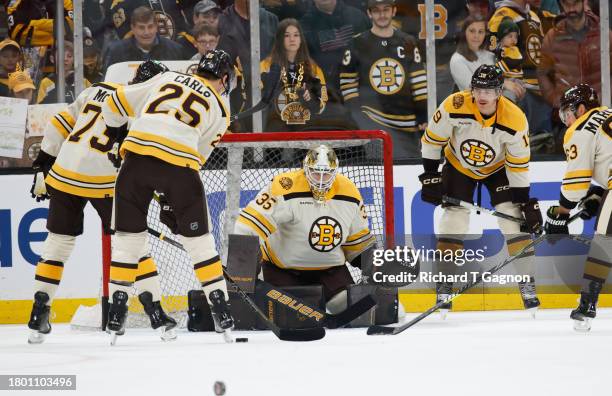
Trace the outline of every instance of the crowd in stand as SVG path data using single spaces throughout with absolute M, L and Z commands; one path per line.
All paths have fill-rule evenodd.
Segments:
M 397 146 L 416 145 L 394 154 L 398 160 L 418 155 L 419 138 L 426 125 L 427 83 L 425 76 L 425 0 L 259 0 L 261 79 L 251 79 L 249 0 L 107 0 L 103 1 L 85 0 L 83 5 L 85 86 L 102 81 L 107 68 L 118 62 L 147 60 L 199 60 L 208 49 L 221 48 L 228 52 L 234 61 L 240 78 L 231 98 L 233 111 L 250 107 L 251 80 L 260 81 L 263 90 L 276 88 L 274 102 L 264 114 L 264 131 L 355 129 L 389 129 Z M 598 2 L 591 0 L 436 0 L 434 24 L 436 37 L 437 103 L 453 92 L 468 89 L 472 73 L 480 64 L 498 64 L 505 73 L 504 95 L 518 104 L 528 116 L 533 151 L 539 153 L 559 153 L 564 130 L 557 116 L 560 94 L 576 83 L 588 83 L 601 93 Z M 7 7 L 8 37 L 0 42 L 0 96 L 24 97 L 32 104 L 58 102 L 56 90 L 54 23 L 64 22 L 66 34 L 64 59 L 67 103 L 74 100 L 73 6 L 71 0 L 64 0 L 64 18 L 56 17 L 54 0 L 14 0 Z M 394 42 L 400 39 L 396 57 L 382 64 L 370 54 Z M 253 127 L 245 121 L 231 125 L 233 131 L 250 131 Z M 281 68 L 280 75 L 271 72 L 275 64 Z

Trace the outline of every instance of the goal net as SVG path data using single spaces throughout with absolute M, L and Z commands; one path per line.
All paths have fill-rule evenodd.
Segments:
M 301 168 L 303 159 L 308 149 L 324 144 L 331 146 L 339 158 L 339 171 L 353 181 L 360 190 L 369 216 L 370 228 L 376 238 L 378 247 L 391 246 L 393 234 L 392 146 L 389 136 L 381 131 L 328 131 L 320 132 L 264 133 L 230 134 L 225 135 L 200 172 L 206 194 L 208 208 L 217 249 L 224 263 L 227 256 L 227 237 L 232 231 L 240 210 L 277 174 Z M 187 291 L 201 287 L 195 277 L 189 257 L 184 251 L 149 234 L 150 252 L 157 265 L 162 292 L 162 305 L 168 314 L 174 317 L 181 327 L 186 327 L 187 315 Z M 149 322 L 137 297 L 138 291 L 134 290 L 134 294 L 130 301 L 130 311 L 127 327 L 149 327 Z M 159 204 L 152 199 L 148 215 L 148 224 L 150 228 L 162 233 L 173 240 L 180 241 L 180 237 L 174 234 L 159 221 Z M 351 267 L 354 278 L 359 281 L 360 272 Z

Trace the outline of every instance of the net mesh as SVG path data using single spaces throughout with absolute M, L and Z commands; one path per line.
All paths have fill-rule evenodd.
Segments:
M 371 231 L 375 235 L 379 246 L 383 246 L 385 242 L 385 212 L 386 200 L 384 162 L 384 140 L 371 138 L 332 140 L 328 139 L 314 140 L 293 140 L 291 134 L 283 134 L 285 138 L 272 142 L 243 142 L 221 143 L 213 152 L 200 174 L 206 194 L 210 219 L 217 249 L 224 264 L 227 253 L 227 235 L 232 232 L 233 226 L 241 208 L 256 196 L 277 174 L 301 168 L 301 163 L 308 149 L 324 144 L 331 146 L 336 152 L 340 165 L 339 171 L 353 181 L 361 192 L 369 218 Z M 195 277 L 189 256 L 179 248 L 150 235 L 149 240 L 151 255 L 157 264 L 162 293 L 162 305 L 168 314 L 175 318 L 181 327 L 186 327 L 187 317 L 187 291 L 201 287 Z M 136 297 L 137 289 L 131 301 L 127 327 L 145 327 L 149 325 L 148 319 Z M 173 240 L 180 241 L 179 236 L 175 235 L 159 221 L 159 204 L 153 200 L 150 206 L 148 216 L 149 227 L 163 233 Z M 359 270 L 349 266 L 354 279 L 358 282 L 360 278 Z

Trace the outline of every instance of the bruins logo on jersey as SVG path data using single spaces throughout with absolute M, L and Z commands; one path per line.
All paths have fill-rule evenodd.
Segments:
M 462 107 L 464 103 L 464 99 L 463 95 L 459 94 L 457 94 L 453 96 L 453 107 L 456 109 L 458 109 Z
M 405 72 L 403 67 L 397 60 L 390 58 L 381 58 L 372 65 L 369 73 L 370 83 L 374 90 L 379 93 L 385 95 L 393 95 L 402 89 L 405 81 Z
M 282 177 L 279 181 L 279 183 L 283 189 L 288 190 L 290 190 L 291 189 L 293 185 L 293 181 L 288 177 Z
M 470 165 L 480 167 L 485 166 L 491 163 L 496 156 L 495 152 L 492 147 L 485 143 L 481 141 L 473 139 L 465 140 L 461 145 L 461 154 L 464 160 Z
M 315 220 L 309 232 L 309 245 L 315 250 L 321 252 L 329 252 L 339 245 L 342 240 L 342 227 L 338 221 L 328 216 L 324 216 Z
M 536 65 L 540 65 L 541 53 L 541 48 L 542 44 L 541 39 L 538 35 L 532 34 L 527 37 L 526 43 L 527 47 L 527 54 L 532 62 Z

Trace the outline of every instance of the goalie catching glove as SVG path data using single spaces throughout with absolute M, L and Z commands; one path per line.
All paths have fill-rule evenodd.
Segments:
M 57 158 L 50 155 L 44 151 L 40 150 L 36 159 L 33 161 L 32 166 L 34 173 L 34 180 L 30 191 L 32 198 L 35 198 L 37 202 L 43 201 L 49 198 L 46 187 L 45 178 Z

